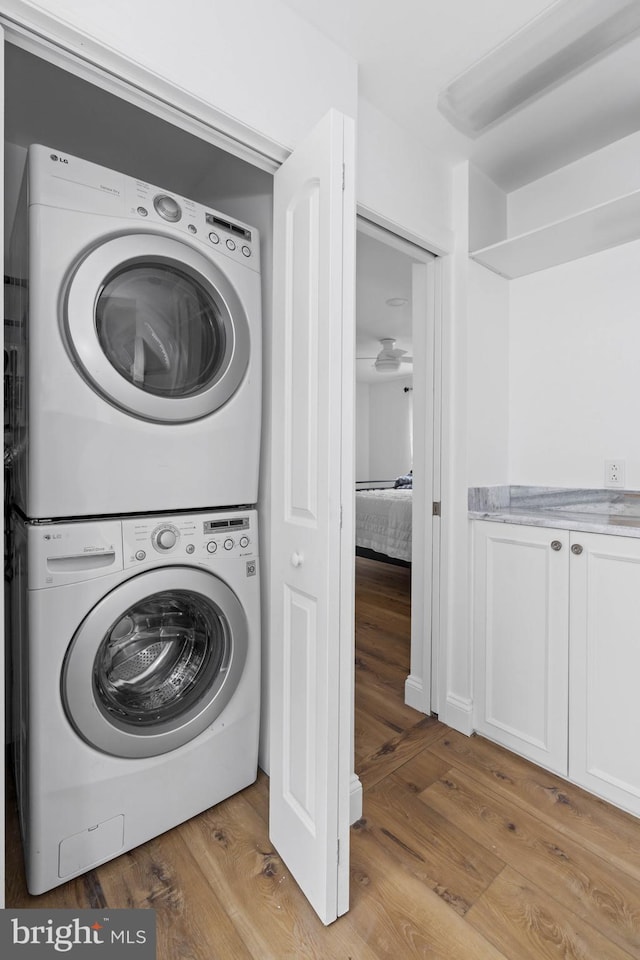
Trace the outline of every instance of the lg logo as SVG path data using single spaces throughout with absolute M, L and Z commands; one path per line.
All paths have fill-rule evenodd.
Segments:
M 69 162 L 67 158 L 59 157 L 59 156 L 55 154 L 51 154 L 50 156 L 50 160 L 60 162 L 66 164 Z

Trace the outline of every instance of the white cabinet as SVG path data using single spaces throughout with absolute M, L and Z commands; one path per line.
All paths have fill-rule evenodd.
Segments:
M 640 675 L 640 539 L 492 522 L 479 521 L 474 524 L 474 690 L 475 730 L 633 813 L 640 816 L 640 713 L 637 694 Z
M 584 548 L 580 556 L 570 556 L 570 677 L 569 778 L 587 789 L 640 816 L 640 539 L 581 533 L 571 537 Z
M 474 553 L 474 654 L 475 666 L 474 699 L 474 724 L 477 731 L 545 767 L 566 776 L 567 769 L 569 568 L 567 562 L 569 536 L 567 532 L 495 522 L 475 522 Z

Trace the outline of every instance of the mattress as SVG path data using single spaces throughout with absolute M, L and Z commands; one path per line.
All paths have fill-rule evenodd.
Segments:
M 412 489 L 384 489 L 356 491 L 356 546 L 373 550 L 393 558 L 411 561 L 412 528 Z

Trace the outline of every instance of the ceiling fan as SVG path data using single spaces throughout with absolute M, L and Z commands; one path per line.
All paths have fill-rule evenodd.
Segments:
M 391 372 L 395 372 L 399 370 L 402 363 L 413 363 L 413 357 L 406 355 L 408 351 L 395 348 L 395 338 L 383 338 L 379 341 L 383 347 L 376 357 L 363 357 L 357 358 L 363 360 L 373 360 L 376 371 L 380 373 Z

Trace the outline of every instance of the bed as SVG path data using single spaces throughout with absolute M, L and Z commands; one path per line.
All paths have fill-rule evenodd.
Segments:
M 356 490 L 356 547 L 358 552 L 371 551 L 381 555 L 380 559 L 390 558 L 411 563 L 412 531 L 412 489 L 391 488 Z

